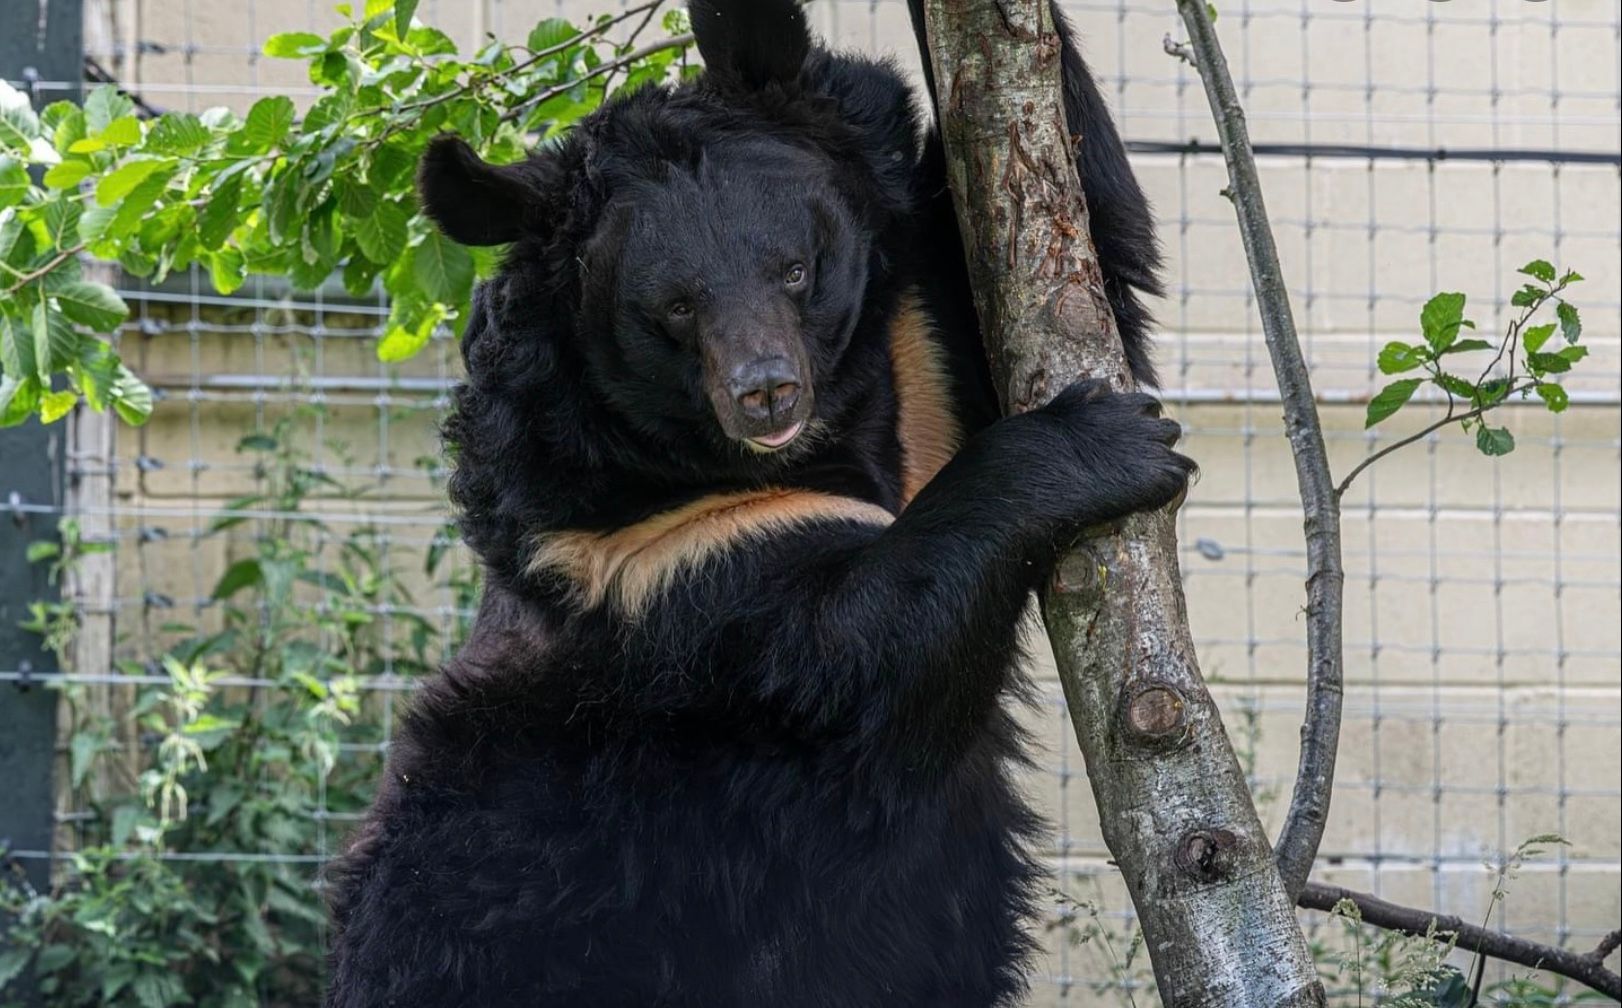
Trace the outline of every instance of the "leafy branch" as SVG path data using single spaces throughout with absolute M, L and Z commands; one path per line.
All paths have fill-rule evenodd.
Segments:
M 681 57 L 692 40 L 682 11 L 662 11 L 664 38 L 641 44 L 640 35 L 672 0 L 647 0 L 580 26 L 555 17 L 539 22 L 520 46 L 489 39 L 467 58 L 443 32 L 415 21 L 416 0 L 367 0 L 362 9 L 339 5 L 347 22 L 326 37 L 301 31 L 274 35 L 263 44 L 266 56 L 304 61 L 321 95 L 301 112 L 287 95 L 265 96 L 240 116 L 225 108 L 151 115 L 111 84 L 90 90 L 82 105 L 59 101 L 36 111 L 24 94 L 0 82 L 0 427 L 34 416 L 51 423 L 83 400 L 96 410 L 112 406 L 127 423 L 143 423 L 154 407 L 150 390 L 121 362 L 112 338 L 131 311 L 111 286 L 85 274 L 86 255 L 156 283 L 179 269 L 200 268 L 220 294 L 231 295 L 253 274 L 286 278 L 295 290 L 313 290 L 335 276 L 353 297 L 387 296 L 391 310 L 376 353 L 385 362 L 402 362 L 422 350 L 437 329 L 465 318 L 475 279 L 494 271 L 497 254 L 445 240 L 419 213 L 412 176 L 421 150 L 436 133 L 454 131 L 496 163 L 519 160 L 530 145 L 566 129 L 612 94 L 670 80 L 689 71 Z
M 1454 422 L 1475 433 L 1477 448 L 1488 456 L 1508 455 L 1516 445 L 1509 429 L 1488 425 L 1484 415 L 1517 397 L 1526 399 L 1535 394 L 1552 413 L 1563 412 L 1569 405 L 1569 392 L 1550 377 L 1568 372 L 1589 353 L 1580 342 L 1582 327 L 1578 309 L 1565 298 L 1566 289 L 1584 278 L 1573 270 L 1561 274 L 1546 260 L 1528 262 L 1517 272 L 1531 278 L 1512 295 L 1510 304 L 1520 310 L 1497 345 L 1481 338 L 1459 338 L 1463 329 L 1475 329 L 1475 323 L 1464 317 L 1466 295 L 1454 292 L 1437 294 L 1424 305 L 1420 318 L 1423 343 L 1388 342 L 1378 355 L 1377 365 L 1384 375 L 1420 370 L 1422 375 L 1391 382 L 1368 403 L 1365 427 L 1372 427 L 1399 412 L 1423 385 L 1434 385 L 1446 396 L 1446 410 L 1440 419 L 1368 456 L 1350 471 L 1335 490 L 1342 497 L 1358 475 L 1374 463 Z M 1471 381 L 1449 370 L 1452 355 L 1491 350 L 1495 354 Z M 1532 320 L 1547 306 L 1554 306 L 1555 321 L 1531 325 Z M 1558 332 L 1566 345 L 1552 351 L 1544 349 Z

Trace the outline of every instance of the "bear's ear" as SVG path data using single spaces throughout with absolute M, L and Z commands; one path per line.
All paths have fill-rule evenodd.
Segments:
M 534 166 L 526 161 L 497 167 L 484 161 L 460 138 L 446 134 L 432 140 L 419 163 L 418 188 L 424 210 L 446 236 L 465 245 L 484 246 L 513 243 L 525 233 L 526 226 L 536 220 L 547 196 L 539 187 Z
M 758 90 L 770 84 L 791 85 L 798 77 L 811 48 L 811 37 L 799 0 L 690 0 L 689 13 L 697 45 L 705 63 L 707 76 L 724 86 Z

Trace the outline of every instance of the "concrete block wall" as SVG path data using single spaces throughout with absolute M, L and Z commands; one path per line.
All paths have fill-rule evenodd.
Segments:
M 1520 263 L 1541 256 L 1589 277 L 1576 292 L 1593 355 L 1566 382 L 1576 404 L 1560 418 L 1520 405 L 1501 413 L 1521 447 L 1501 461 L 1480 457 L 1467 436 L 1449 429 L 1366 472 L 1345 500 L 1348 713 L 1321 877 L 1452 912 L 1481 912 L 1491 884 L 1480 862 L 1536 833 L 1559 832 L 1572 843 L 1522 874 L 1500 918 L 1512 931 L 1586 947 L 1622 915 L 1618 819 L 1622 819 L 1619 426 L 1622 183 L 1615 163 L 1267 156 L 1260 166 L 1338 473 L 1424 422 L 1431 404 L 1365 433 L 1361 401 L 1382 383 L 1373 359 L 1387 339 L 1413 337 L 1421 304 L 1436 290 L 1463 290 L 1482 329 L 1497 330 Z M 442 340 L 405 367 L 383 367 L 371 356 L 376 307 L 265 299 L 225 317 L 181 291 L 148 298 L 144 333 L 127 336 L 126 349 L 171 395 L 144 430 L 119 432 L 120 596 L 134 648 L 144 590 L 191 605 L 251 534 L 191 541 L 212 510 L 253 489 L 253 464 L 235 451 L 236 439 L 306 398 L 297 381 L 315 382 L 326 412 L 300 421 L 321 461 L 376 488 L 363 502 L 332 500 L 334 514 L 385 515 L 403 557 L 426 546 L 442 516 L 442 497 L 419 460 L 435 458 L 442 383 L 456 377 L 455 347 Z M 1303 554 L 1294 479 L 1219 157 L 1138 154 L 1134 162 L 1160 214 L 1169 294 L 1157 307 L 1165 394 L 1204 470 L 1180 518 L 1189 608 L 1204 668 L 1254 777 L 1269 826 L 1280 822 L 1293 776 L 1301 703 Z M 1618 9 L 1612 1 L 1404 3 L 1400 0 L 1228 0 L 1218 20 L 1259 142 L 1438 149 L 1618 150 Z M 148 100 L 162 107 L 244 106 L 263 93 L 310 94 L 299 65 L 254 56 L 264 35 L 336 24 L 322 0 L 291 8 L 258 0 L 89 0 L 89 38 Z M 1169 2 L 1070 2 L 1092 64 L 1129 140 L 1214 139 L 1199 83 L 1160 50 L 1163 34 L 1182 35 Z M 1029 715 L 1042 748 L 1028 785 L 1055 825 L 1051 850 L 1061 887 L 1097 901 L 1104 919 L 1126 933 L 1128 903 L 1108 868 L 1083 770 L 1045 653 L 1034 668 L 1047 702 Z M 478 29 L 519 38 L 538 17 L 614 10 L 620 0 L 424 0 L 418 15 L 468 44 Z M 812 20 L 835 43 L 916 61 L 900 0 L 816 0 Z M 1072 946 L 1056 931 L 1035 1003 L 1099 1003 L 1088 985 L 1110 972 L 1096 945 Z M 171 535 L 136 546 L 139 530 L 158 523 Z M 126 61 L 130 37 L 150 43 Z

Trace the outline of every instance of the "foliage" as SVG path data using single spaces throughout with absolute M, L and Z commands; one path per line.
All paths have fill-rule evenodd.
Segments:
M 464 317 L 475 278 L 493 270 L 491 251 L 465 248 L 442 237 L 418 211 L 412 179 L 420 151 L 435 134 L 453 130 L 497 163 L 520 159 L 530 141 L 555 135 L 613 94 L 685 73 L 685 14 L 670 10 L 661 23 L 670 37 L 637 49 L 636 38 L 667 0 L 652 0 L 581 26 L 556 18 L 542 20 L 520 45 L 489 40 L 465 58 L 446 34 L 413 20 L 417 0 L 366 0 L 363 8 L 338 7 L 349 21 L 326 37 L 299 32 L 274 35 L 263 45 L 266 56 L 303 61 L 322 94 L 302 114 L 284 94 L 261 98 L 241 117 L 224 108 L 141 117 L 134 101 L 111 86 L 97 87 L 79 105 L 59 100 L 36 113 L 26 96 L 0 81 L 0 427 L 35 415 L 51 423 L 82 399 L 95 409 L 111 406 L 127 423 L 142 423 L 152 410 L 152 393 L 122 363 L 110 339 L 130 311 L 116 291 L 81 268 L 81 252 L 154 281 L 194 265 L 206 271 L 219 293 L 231 294 L 253 273 L 286 277 L 295 289 L 313 290 L 335 274 L 355 297 L 386 291 L 392 310 L 377 352 L 382 361 L 403 361 L 421 350 L 436 329 Z M 629 41 L 611 42 L 608 30 L 629 20 L 635 26 Z
M 70 779 L 80 805 L 95 813 L 50 892 L 35 892 L 15 867 L 0 873 L 0 919 L 11 920 L 0 964 L 0 1004 L 6 1001 L 6 982 L 31 969 L 47 1006 L 221 1006 L 318 1003 L 324 960 L 324 915 L 314 875 L 343 824 L 369 802 L 381 741 L 382 695 L 362 688 L 420 674 L 456 642 L 465 622 L 440 627 L 415 612 L 407 581 L 440 580 L 463 611 L 472 605 L 476 584 L 448 566 L 442 536 L 422 552 L 422 573 L 414 578 L 397 562 L 412 555 L 373 525 L 338 527 L 310 508 L 359 496 L 309 465 L 293 440 L 293 419 L 241 440 L 240 450 L 258 460 L 264 490 L 233 503 L 210 524 L 207 535 L 224 538 L 246 521 L 245 509 L 261 515 L 250 553 L 227 567 L 215 586 L 207 625 L 170 624 L 162 629 L 173 644 L 151 661 L 120 662 L 133 702 L 125 723 L 92 712 L 83 683 L 60 687 L 73 725 L 67 741 Z M 84 553 L 40 547 L 38 560 L 68 565 Z
M 1368 403 L 1365 426 L 1370 428 L 1394 415 L 1426 384 L 1435 385 L 1447 398 L 1446 416 L 1421 432 L 1421 436 L 1455 420 L 1467 431 L 1474 429 L 1478 449 L 1486 455 L 1504 455 L 1514 450 L 1514 440 L 1508 428 L 1490 426 L 1483 415 L 1517 396 L 1524 400 L 1535 394 L 1551 412 L 1563 412 L 1570 402 L 1567 392 L 1555 379 L 1586 357 L 1589 349 L 1580 343 L 1582 328 L 1578 309 L 1565 298 L 1566 289 L 1584 278 L 1574 271 L 1560 273 L 1546 260 L 1528 262 L 1517 272 L 1529 278 L 1511 297 L 1511 305 L 1520 310 L 1496 345 L 1481 338 L 1460 338 L 1464 329 L 1475 330 L 1475 323 L 1464 317 L 1466 294 L 1439 293 L 1427 302 L 1420 313 L 1421 343 L 1388 342 L 1378 355 L 1377 366 L 1386 376 L 1420 370 L 1421 376 L 1404 378 L 1385 386 Z M 1454 355 L 1491 351 L 1493 355 L 1472 380 L 1448 370 L 1459 365 Z M 1540 311 L 1552 304 L 1555 320 L 1534 326 L 1529 324 Z M 1557 331 L 1565 345 L 1546 350 Z

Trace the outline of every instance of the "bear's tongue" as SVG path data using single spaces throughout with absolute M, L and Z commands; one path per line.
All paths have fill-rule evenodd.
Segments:
M 800 433 L 804 425 L 803 421 L 794 424 L 789 427 L 775 433 L 747 439 L 755 445 L 770 449 L 777 449 L 785 446 L 796 438 Z

